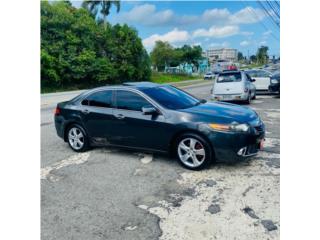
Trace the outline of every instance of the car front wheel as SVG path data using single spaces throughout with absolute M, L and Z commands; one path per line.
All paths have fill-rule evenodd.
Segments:
M 83 152 L 87 150 L 88 148 L 88 139 L 85 131 L 80 125 L 74 124 L 76 125 L 73 125 L 68 129 L 67 136 L 68 143 L 69 145 L 74 151 L 79 152 Z
M 182 166 L 188 169 L 194 170 L 198 170 L 202 169 L 207 166 L 212 160 L 212 152 L 210 147 L 206 140 L 205 140 L 200 136 L 196 134 L 185 134 L 178 139 L 176 148 L 178 160 Z

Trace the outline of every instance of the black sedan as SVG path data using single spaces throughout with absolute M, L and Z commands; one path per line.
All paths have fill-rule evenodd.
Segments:
M 262 146 L 265 133 L 265 126 L 255 111 L 249 108 L 227 103 L 215 102 L 208 102 L 200 100 L 174 86 L 140 82 L 142 83 L 129 83 L 117 86 L 102 87 L 87 91 L 69 101 L 57 104 L 55 114 L 55 125 L 57 133 L 74 151 L 79 152 L 85 151 L 91 147 L 109 145 L 150 152 L 170 153 L 175 155 L 184 167 L 195 170 L 202 169 L 213 161 L 234 162 L 255 155 Z
M 280 95 L 280 72 L 279 71 L 275 72 L 271 77 L 270 80 L 269 91 L 270 93 L 274 93 Z

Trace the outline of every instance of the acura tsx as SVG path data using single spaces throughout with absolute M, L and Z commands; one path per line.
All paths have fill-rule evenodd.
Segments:
M 107 86 L 93 89 L 85 92 L 69 101 L 58 103 L 55 112 L 55 125 L 57 133 L 75 152 L 83 152 L 94 146 L 109 146 L 121 147 L 149 152 L 169 153 L 175 155 L 181 164 L 188 169 L 198 170 L 208 166 L 211 162 L 218 161 L 231 163 L 255 155 L 263 145 L 265 133 L 265 126 L 255 111 L 247 107 L 221 102 L 208 102 L 199 99 L 175 87 L 168 85 L 162 85 L 146 82 L 133 82 L 115 86 Z

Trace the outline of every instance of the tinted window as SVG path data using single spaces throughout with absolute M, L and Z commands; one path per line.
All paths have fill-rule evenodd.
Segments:
M 108 108 L 112 107 L 112 91 L 108 90 L 110 91 L 101 91 L 94 93 L 89 96 L 84 100 L 82 102 L 83 105 L 87 105 L 97 107 L 108 107 Z
M 257 71 L 253 70 L 246 71 L 246 73 L 251 77 L 256 77 L 257 75 Z
M 257 77 L 269 77 L 270 73 L 269 73 L 265 71 L 258 71 L 257 73 Z
M 177 109 L 183 109 L 191 107 L 197 105 L 199 102 L 199 100 L 183 91 L 171 86 L 163 86 L 159 87 L 149 88 L 142 90 L 142 91 L 165 108 L 176 110 Z
M 217 79 L 217 83 L 232 82 L 240 82 L 241 80 L 241 73 L 239 72 L 235 72 L 237 73 L 224 73 L 219 75 Z
M 118 90 L 116 93 L 116 102 L 117 108 L 122 109 L 137 111 L 142 111 L 142 107 L 152 106 L 151 105 L 146 99 L 145 99 L 139 95 L 130 91 Z

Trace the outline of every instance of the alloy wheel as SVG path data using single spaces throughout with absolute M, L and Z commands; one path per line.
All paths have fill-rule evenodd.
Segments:
M 84 141 L 85 141 L 83 133 L 80 129 L 76 127 L 72 127 L 69 131 L 68 136 L 68 140 L 70 144 L 70 146 L 76 150 L 80 150 L 84 145 Z
M 180 141 L 180 142 L 178 146 L 178 155 L 183 164 L 187 166 L 192 168 L 200 166 L 204 161 L 205 159 L 205 149 L 202 143 L 198 140 L 194 138 L 185 138 Z

